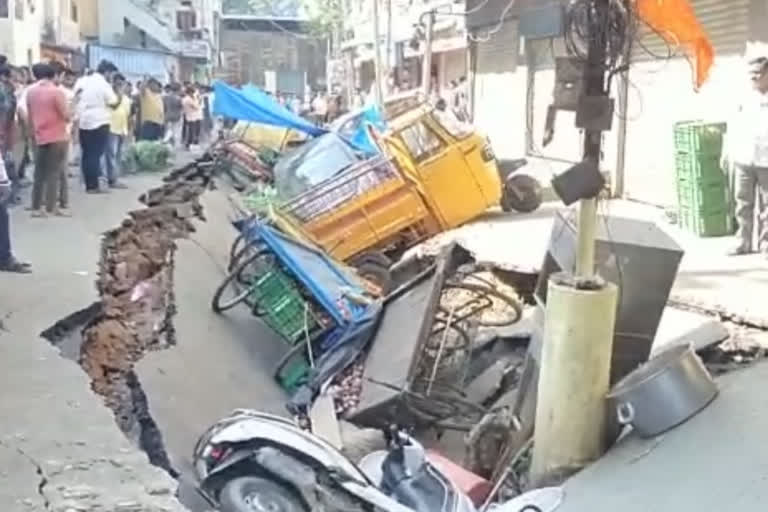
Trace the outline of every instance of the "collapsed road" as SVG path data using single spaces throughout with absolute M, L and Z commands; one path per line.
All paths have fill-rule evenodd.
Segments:
M 170 174 L 163 185 L 144 194 L 141 199 L 147 207 L 130 212 L 120 226 L 107 232 L 102 239 L 97 282 L 99 301 L 60 320 L 42 333 L 67 358 L 77 361 L 91 380 L 91 388 L 113 412 L 117 425 L 133 444 L 146 452 L 150 462 L 182 480 L 181 500 L 193 510 L 203 510 L 187 483 L 191 470 L 189 458 L 196 437 L 217 418 L 237 407 L 255 407 L 280 413 L 285 397 L 272 381 L 270 368 L 280 359 L 279 342 L 244 309 L 220 318 L 210 311 L 210 295 L 224 275 L 224 258 L 235 233 L 228 223 L 230 213 L 224 192 L 202 193 L 212 188 L 211 176 L 204 166 L 189 165 Z M 192 221 L 213 218 L 207 222 Z

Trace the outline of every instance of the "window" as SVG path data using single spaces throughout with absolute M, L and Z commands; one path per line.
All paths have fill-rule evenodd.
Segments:
M 443 144 L 440 138 L 423 123 L 420 121 L 400 131 L 400 136 L 407 147 L 413 158 L 417 161 L 422 161 L 432 156 L 437 153 Z
M 0 0 L 0 18 L 7 18 L 9 15 L 9 0 Z
M 183 31 L 190 31 L 196 29 L 196 12 L 192 10 L 179 10 L 176 14 L 177 26 L 178 30 Z
M 24 1 L 22 0 L 15 0 L 14 4 L 15 18 L 18 20 L 23 20 L 24 18 L 24 12 L 25 8 Z
M 72 20 L 73 21 L 77 22 L 78 20 L 78 8 L 77 4 L 73 1 L 71 4 L 70 9 L 70 16 Z

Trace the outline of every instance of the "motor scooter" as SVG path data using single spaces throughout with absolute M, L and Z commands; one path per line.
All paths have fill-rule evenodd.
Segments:
M 210 427 L 200 438 L 194 449 L 193 461 L 199 481 L 198 491 L 213 505 L 223 512 L 287 512 L 375 510 L 390 512 L 476 512 L 474 505 L 450 480 L 427 460 L 424 448 L 415 440 L 396 428 L 386 434 L 389 450 L 371 453 L 357 466 L 331 445 L 283 418 L 250 410 L 239 410 Z

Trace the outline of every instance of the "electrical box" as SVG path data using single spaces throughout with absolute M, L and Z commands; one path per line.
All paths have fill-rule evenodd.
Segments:
M 553 94 L 553 106 L 555 109 L 568 111 L 577 111 L 579 105 L 579 101 L 583 90 L 584 68 L 582 61 L 575 57 L 555 57 L 555 84 Z
M 532 39 L 540 39 L 556 37 L 563 35 L 564 29 L 564 7 L 560 1 L 556 0 L 550 0 L 549 2 L 527 6 L 521 8 L 518 29 L 521 36 Z

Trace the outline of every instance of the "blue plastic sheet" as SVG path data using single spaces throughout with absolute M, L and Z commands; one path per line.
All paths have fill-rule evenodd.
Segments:
M 221 116 L 246 121 L 293 129 L 315 136 L 324 134 L 328 131 L 319 127 L 291 112 L 255 86 L 249 85 L 242 90 L 235 89 L 220 81 L 215 81 L 214 86 L 214 95 L 213 114 Z
M 377 106 L 372 104 L 362 112 L 361 120 L 354 134 L 349 142 L 356 148 L 364 152 L 369 155 L 375 155 L 380 152 L 373 141 L 371 141 L 367 128 L 368 123 L 372 125 L 380 132 L 386 131 L 386 124 Z

